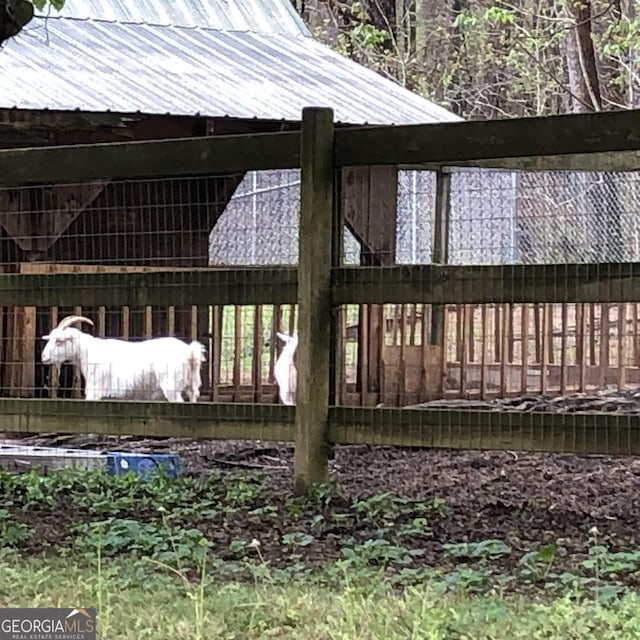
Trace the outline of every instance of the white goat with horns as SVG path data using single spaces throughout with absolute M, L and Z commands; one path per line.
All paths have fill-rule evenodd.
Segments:
M 201 366 L 205 359 L 205 347 L 196 340 L 188 344 L 174 337 L 164 337 L 135 342 L 95 337 L 73 326 L 83 322 L 95 326 L 92 320 L 83 316 L 72 315 L 65 317 L 48 335 L 42 336 L 47 342 L 42 352 L 41 359 L 44 364 L 59 365 L 69 361 L 80 368 L 85 380 L 85 395 L 87 400 L 100 400 L 105 398 L 135 400 L 167 400 L 171 402 L 183 402 L 182 391 L 192 403 L 199 399 L 201 380 Z
M 279 396 L 282 403 L 286 405 L 295 405 L 297 381 L 297 371 L 295 361 L 295 357 L 298 344 L 298 335 L 290 336 L 276 331 L 277 337 L 285 344 L 274 366 L 274 376 L 279 388 Z

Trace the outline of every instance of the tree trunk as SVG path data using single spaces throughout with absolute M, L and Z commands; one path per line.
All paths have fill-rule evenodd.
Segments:
M 567 13 L 574 25 L 567 31 L 566 52 L 567 67 L 571 94 L 572 108 L 573 112 L 581 112 L 600 111 L 602 106 L 599 77 L 592 38 L 591 23 L 591 0 L 568 0 L 566 6 Z
M 566 55 L 573 112 L 586 112 L 601 111 L 602 105 L 600 82 L 591 32 L 591 0 L 568 0 L 566 6 L 568 14 L 575 26 L 567 31 Z M 614 176 L 609 173 L 602 173 L 588 191 L 588 200 L 591 212 L 591 259 L 595 262 L 617 262 L 623 259 L 623 248 L 618 186 Z
M 435 1 L 423 0 L 415 0 L 415 25 L 414 29 L 415 37 L 415 50 L 416 58 L 420 64 L 424 63 L 427 57 L 428 37 L 428 30 L 429 26 L 433 30 L 434 24 L 429 24 L 430 20 L 429 9 L 434 7 L 437 3 Z
M 400 60 L 399 65 L 401 67 L 405 59 L 407 48 L 407 44 L 409 41 L 409 35 L 406 29 L 405 0 L 395 0 L 395 23 L 397 55 Z
M 414 29 L 416 70 L 419 77 L 432 79 L 431 92 L 427 97 L 439 101 L 445 101 L 445 90 L 444 83 L 435 79 L 443 77 L 451 66 L 451 60 L 456 58 L 454 42 L 455 38 L 455 31 L 451 24 L 454 18 L 452 0 L 415 0 L 415 14 Z

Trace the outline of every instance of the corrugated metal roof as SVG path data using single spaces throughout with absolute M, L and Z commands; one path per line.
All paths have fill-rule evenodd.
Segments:
M 327 106 L 333 108 L 338 123 L 398 124 L 458 120 L 457 116 L 321 45 L 310 37 L 139 24 L 130 24 L 63 18 L 36 19 L 30 25 L 29 31 L 9 41 L 0 55 L 0 108 L 40 109 L 160 113 L 222 117 L 299 120 L 304 106 Z
M 59 16 L 69 18 L 140 24 L 207 28 L 212 29 L 238 31 L 252 31 L 258 33 L 276 33 L 292 35 L 305 35 L 309 33 L 304 23 L 289 0 L 114 0 L 68 0 L 60 12 L 48 8 L 38 14 L 54 18 Z

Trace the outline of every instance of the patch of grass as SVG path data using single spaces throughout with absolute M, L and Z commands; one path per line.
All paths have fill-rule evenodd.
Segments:
M 218 638 L 231 640 L 256 638 L 385 640 L 416 638 L 431 640 L 466 639 L 507 640 L 546 638 L 557 640 L 637 638 L 640 633 L 640 599 L 633 593 L 605 606 L 591 600 L 566 597 L 546 602 L 538 602 L 520 597 L 505 598 L 494 595 L 472 597 L 463 593 L 445 594 L 430 584 L 394 591 L 377 580 L 353 587 L 347 578 L 334 590 L 309 582 L 295 585 L 275 584 L 267 577 L 250 584 L 218 581 L 213 573 L 205 576 L 190 587 L 179 573 L 149 566 L 141 575 L 135 563 L 102 559 L 99 567 L 48 559 L 25 561 L 9 554 L 0 557 L 0 604 L 5 607 L 30 606 L 98 606 L 98 637 L 141 640 Z
M 0 514 L 0 606 L 97 606 L 100 638 L 252 639 L 259 638 L 421 639 L 432 640 L 631 638 L 640 636 L 640 598 L 628 588 L 636 583 L 640 565 L 639 550 L 614 548 L 594 527 L 584 532 L 583 549 L 571 556 L 564 541 L 525 545 L 505 532 L 504 539 L 447 539 L 442 536 L 442 524 L 457 514 L 440 500 L 410 501 L 385 491 L 356 500 L 344 498 L 333 485 L 315 486 L 305 498 L 266 492 L 261 475 L 248 472 L 211 473 L 203 477 L 183 476 L 174 480 L 159 475 L 143 483 L 131 475 L 115 476 L 81 470 L 65 470 L 42 475 L 0 473 L 0 489 L 4 499 Z M 49 547 L 41 538 L 51 535 Z

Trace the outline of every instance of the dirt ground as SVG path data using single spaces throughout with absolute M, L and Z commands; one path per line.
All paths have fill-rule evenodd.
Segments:
M 498 538 L 513 550 L 500 558 L 499 572 L 504 575 L 519 571 L 519 560 L 526 554 L 552 542 L 559 550 L 553 562 L 557 572 L 571 572 L 601 544 L 609 550 L 605 553 L 626 552 L 630 564 L 619 578 L 633 589 L 640 585 L 640 457 L 447 450 L 428 450 L 364 446 L 337 446 L 330 462 L 330 479 L 338 490 L 320 505 L 305 504 L 297 514 L 292 512 L 290 502 L 293 479 L 293 447 L 285 443 L 233 441 L 203 441 L 169 438 L 124 437 L 120 439 L 91 436 L 56 435 L 21 438 L 21 444 L 112 451 L 178 452 L 184 472 L 210 479 L 212 469 L 222 474 L 219 481 L 231 487 L 239 478 L 259 476 L 262 488 L 252 504 L 223 518 L 196 517 L 196 524 L 211 541 L 218 557 L 230 558 L 234 540 L 260 537 L 263 555 L 274 566 L 284 567 L 291 563 L 291 554 L 282 545 L 283 536 L 310 531 L 320 510 L 323 524 L 314 530 L 313 543 L 299 550 L 306 565 L 320 565 L 340 558 L 345 546 L 364 545 L 382 534 L 408 548 L 420 549 L 419 566 L 455 569 L 457 561 L 446 554 L 446 544 L 477 543 Z M 487 410 L 608 411 L 636 414 L 640 411 L 640 393 L 634 392 L 575 394 L 565 399 L 532 397 L 482 403 Z M 25 523 L 38 529 L 26 552 L 38 553 L 64 545 L 77 512 L 72 503 L 67 514 L 57 509 L 21 515 Z M 390 518 L 372 508 L 365 514 L 354 505 L 384 491 L 410 501 Z M 428 513 L 428 534 L 416 530 L 412 523 L 425 519 L 424 505 L 445 505 Z M 157 517 L 157 508 L 147 512 L 134 504 L 130 516 L 145 522 Z
M 640 458 L 625 457 L 443 450 L 419 450 L 362 446 L 338 446 L 330 463 L 330 477 L 337 485 L 340 495 L 348 500 L 366 498 L 378 492 L 388 491 L 398 496 L 417 501 L 443 500 L 450 512 L 446 518 L 439 519 L 434 530 L 434 539 L 441 541 L 480 541 L 493 538 L 505 539 L 516 548 L 526 549 L 562 539 L 569 550 L 579 551 L 586 548 L 590 528 L 595 526 L 613 550 L 635 548 L 639 545 L 640 511 Z M 293 448 L 283 443 L 201 441 L 173 439 L 147 439 L 128 437 L 119 440 L 76 436 L 24 438 L 24 444 L 115 450 L 178 452 L 185 471 L 198 474 L 214 468 L 232 471 L 247 469 L 264 475 L 264 491 L 277 503 L 291 492 Z

